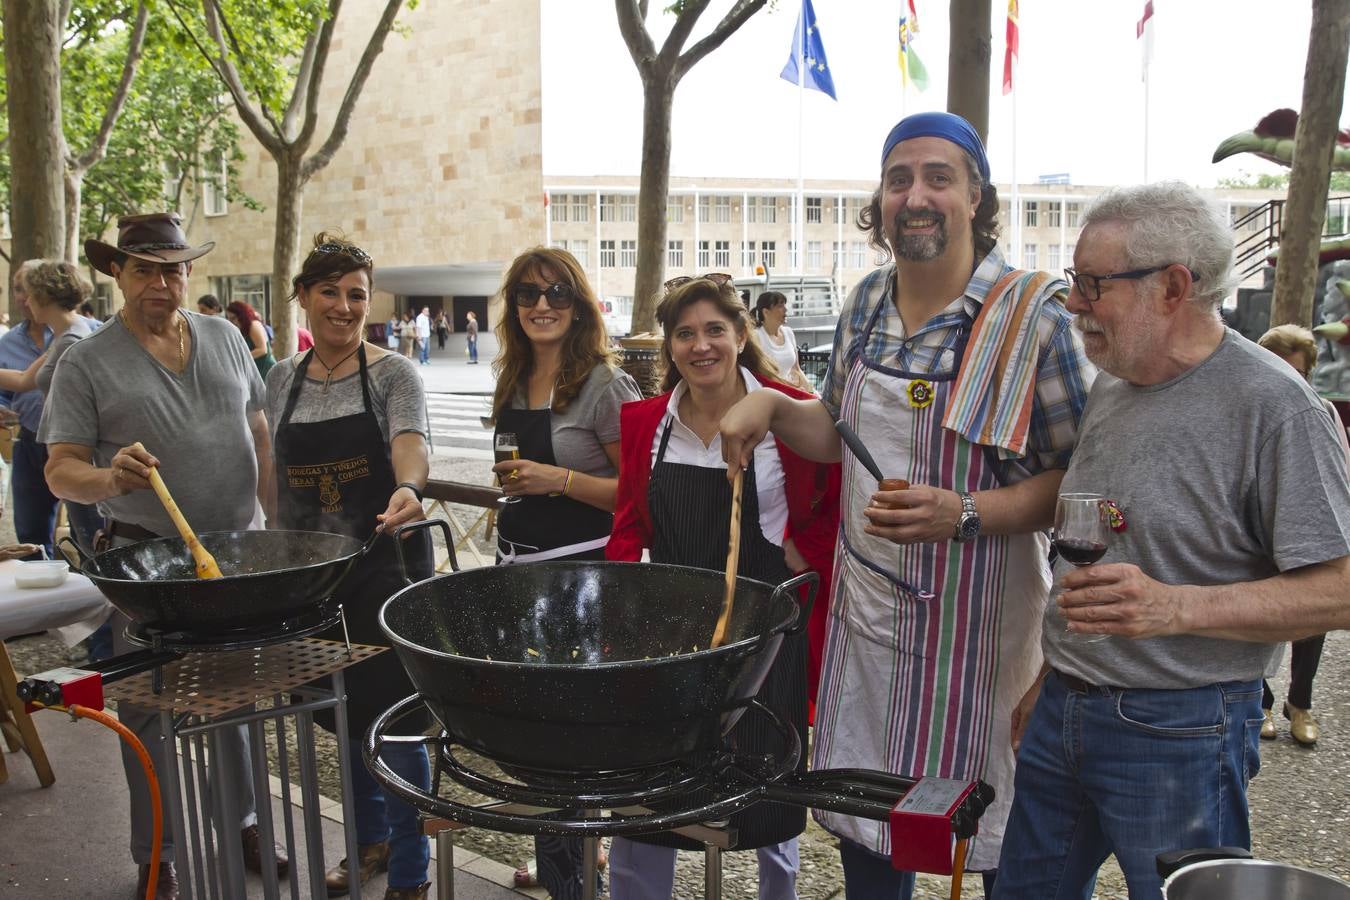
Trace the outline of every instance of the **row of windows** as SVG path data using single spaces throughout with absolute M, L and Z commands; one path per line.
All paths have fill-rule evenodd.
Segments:
M 750 269 L 758 265 L 771 269 L 780 266 L 777 241 L 756 241 L 738 242 L 738 252 L 733 253 L 733 242 L 727 240 L 697 241 L 694 253 L 695 267 L 701 269 L 728 269 L 732 267 L 734 257 L 741 268 Z M 869 255 L 867 244 L 860 241 L 847 242 L 831 242 L 829 264 L 838 269 L 862 269 L 885 262 L 880 254 Z M 599 241 L 599 264 L 601 268 L 636 267 L 637 240 L 607 240 Z M 590 240 L 554 240 L 554 246 L 571 252 L 583 268 L 590 266 Z M 824 241 L 806 241 L 806 267 L 819 270 L 827 264 Z M 668 240 L 666 267 L 680 270 L 686 266 L 685 240 Z M 786 265 L 794 268 L 798 266 L 795 240 L 786 243 Z
M 826 217 L 825 210 L 830 208 L 832 224 L 851 224 L 867 201 L 862 198 L 851 198 L 807 196 L 804 200 L 806 224 L 824 224 Z M 748 224 L 777 224 L 781 204 L 785 212 L 785 221 L 796 223 L 795 205 L 791 197 L 751 195 L 744 198 L 744 222 Z M 585 223 L 590 222 L 591 194 L 557 194 L 549 198 L 550 219 L 556 223 Z M 601 194 L 599 201 L 599 222 L 634 222 L 637 218 L 637 196 L 633 194 Z M 732 195 L 702 195 L 697 198 L 697 215 L 699 224 L 732 224 L 734 211 Z M 672 196 L 667 202 L 667 220 L 672 223 L 683 223 L 686 197 Z
M 1046 248 L 1044 269 L 1052 273 L 1057 273 L 1063 268 L 1073 266 L 1073 255 L 1076 244 L 1072 243 L 1062 245 L 1058 243 L 1046 244 Z M 1039 244 L 1028 244 L 1023 247 L 1021 264 L 1023 269 L 1036 269 L 1041 268 L 1040 262 L 1041 256 Z M 1010 246 L 1004 245 L 1005 256 L 1011 252 Z
M 1071 228 L 1079 228 L 1082 206 L 1080 202 L 1044 201 L 1027 200 L 1022 202 L 1024 227 L 1033 228 L 1042 226 L 1052 228 L 1066 227 Z M 1009 204 L 1003 203 L 1003 219 L 1007 221 L 1009 213 Z

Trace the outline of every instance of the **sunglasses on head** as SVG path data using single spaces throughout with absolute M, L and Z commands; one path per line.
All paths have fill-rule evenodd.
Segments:
M 570 308 L 576 296 L 575 290 L 566 283 L 555 282 L 549 284 L 547 288 L 541 288 L 536 285 L 527 283 L 518 284 L 513 288 L 512 295 L 515 302 L 519 307 L 528 308 L 535 306 L 539 296 L 543 295 L 549 307 L 555 310 Z
M 668 280 L 664 283 L 665 291 L 669 292 L 690 282 L 698 280 L 707 280 L 712 282 L 720 288 L 732 282 L 732 275 L 714 272 L 696 276 L 677 276 Z

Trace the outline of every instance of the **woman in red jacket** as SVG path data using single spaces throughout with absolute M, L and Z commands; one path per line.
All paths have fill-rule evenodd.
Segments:
M 672 280 L 656 314 L 666 335 L 661 350 L 665 394 L 622 406 L 620 420 L 620 471 L 614 529 L 606 550 L 607 559 L 637 561 L 645 548 L 653 561 L 719 570 L 725 565 L 731 490 L 721 453 L 718 426 L 722 415 L 750 391 L 773 388 L 800 399 L 810 395 L 777 382 L 778 372 L 751 337 L 746 311 L 725 274 Z M 796 572 L 812 567 L 822 574 L 818 603 L 823 613 L 827 602 L 831 555 L 838 525 L 839 466 L 809 463 L 774 441 L 760 444 L 744 477 L 739 575 L 777 585 Z M 805 826 L 804 809 L 760 804 L 732 817 L 740 848 L 758 849 L 761 898 L 796 898 L 797 836 Z M 633 840 L 616 838 L 610 851 L 611 895 L 615 900 L 671 896 L 676 847 L 702 848 L 665 834 Z M 804 748 L 808 693 L 806 640 L 786 640 L 759 696 L 797 728 Z M 745 716 L 732 732 L 739 750 L 770 753 L 776 740 L 757 717 Z

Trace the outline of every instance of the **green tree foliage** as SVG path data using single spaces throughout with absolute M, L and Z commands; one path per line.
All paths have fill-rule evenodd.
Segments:
M 1244 171 L 1237 176 L 1218 179 L 1218 186 L 1224 188 L 1252 188 L 1270 190 L 1288 190 L 1290 176 L 1289 172 L 1273 173 L 1251 173 Z M 1331 193 L 1350 192 L 1350 172 L 1340 171 L 1331 171 L 1329 189 Z

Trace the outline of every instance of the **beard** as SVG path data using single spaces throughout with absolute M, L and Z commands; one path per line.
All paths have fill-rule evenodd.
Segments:
M 897 258 L 915 262 L 925 262 L 935 260 L 944 254 L 949 242 L 949 236 L 944 215 L 934 210 L 902 210 L 894 219 L 890 239 L 891 246 Z M 933 234 L 905 234 L 903 228 L 904 220 L 919 217 L 934 218 L 936 225 Z

